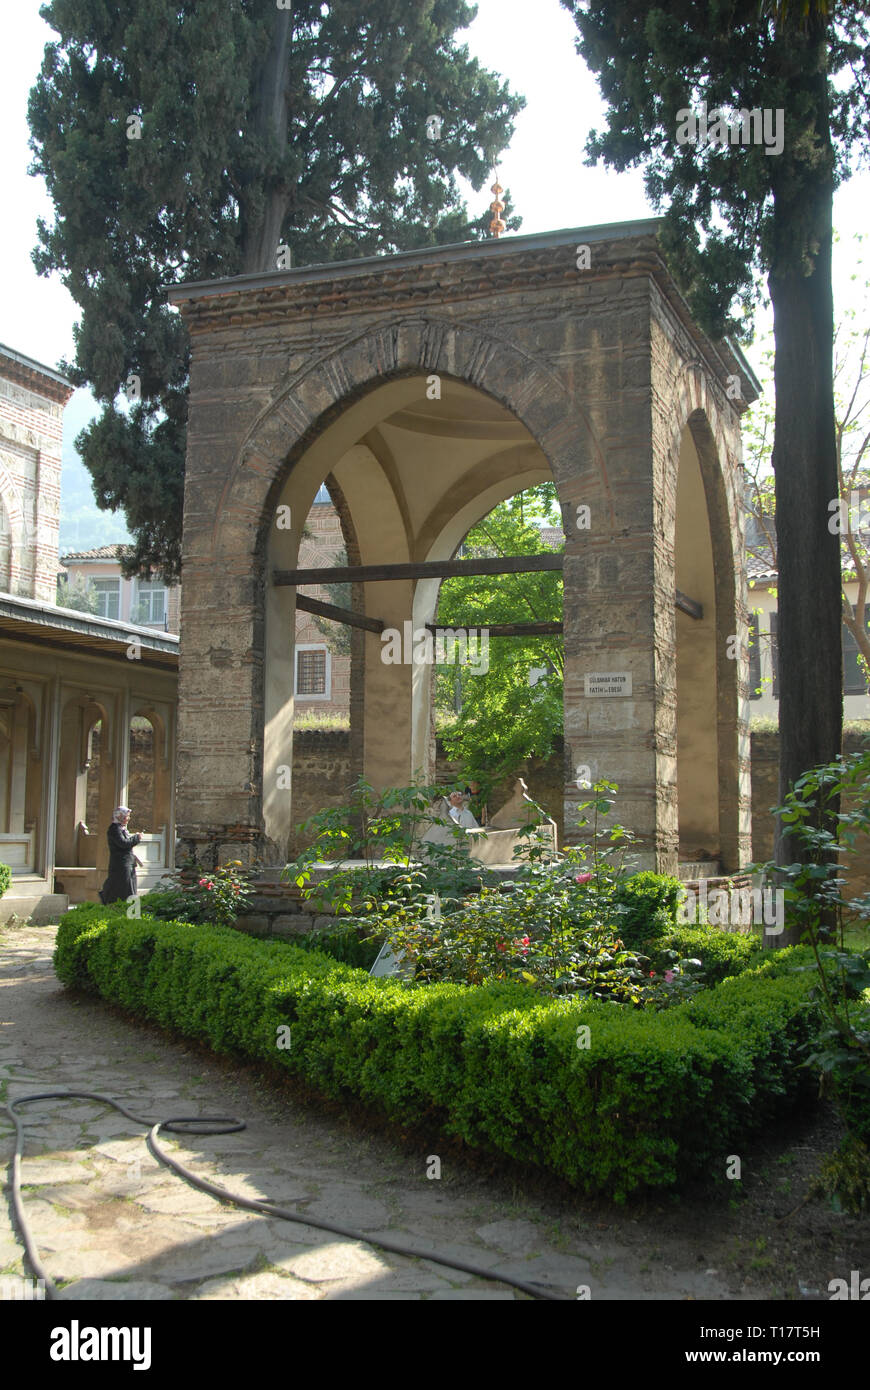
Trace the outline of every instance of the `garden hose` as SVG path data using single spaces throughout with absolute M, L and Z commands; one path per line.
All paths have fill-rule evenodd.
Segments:
M 46 1299 L 57 1299 L 60 1293 L 41 1263 L 25 1216 L 20 1187 L 20 1167 L 24 1143 L 24 1128 L 17 1106 L 48 1099 L 84 1099 L 109 1104 L 134 1123 L 148 1128 L 147 1145 L 154 1158 L 188 1182 L 218 1199 L 261 1214 L 323 1230 L 406 1257 L 426 1260 L 485 1279 L 508 1285 L 538 1300 L 567 1301 L 569 1296 L 428 1250 L 374 1237 L 346 1227 L 289 1211 L 272 1203 L 238 1196 L 197 1175 L 159 1146 L 156 1135 L 162 1130 L 177 1134 L 220 1135 L 245 1130 L 246 1123 L 231 1117 L 178 1117 L 155 1123 L 135 1115 L 116 1100 L 105 1094 L 74 1090 L 30 1093 L 0 1105 L 10 1116 L 16 1129 L 16 1146 L 11 1162 L 11 1187 L 13 1208 L 28 1262 L 36 1279 L 44 1281 Z

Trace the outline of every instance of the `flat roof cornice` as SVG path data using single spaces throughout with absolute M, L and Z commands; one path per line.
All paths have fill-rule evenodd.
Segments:
M 138 640 L 144 664 L 177 669 L 179 635 L 162 632 L 141 625 L 125 623 L 38 601 L 0 593 L 0 638 L 13 637 L 66 648 L 70 651 L 126 658 L 126 650 L 134 638 Z
M 663 219 L 654 218 L 539 233 L 440 245 L 401 252 L 217 279 L 179 284 L 168 289 L 167 296 L 172 304 L 212 296 L 286 287 L 323 280 L 347 279 L 397 268 L 408 268 L 441 262 L 448 263 L 471 259 L 561 247 L 576 244 L 618 240 L 656 234 Z
M 33 390 L 63 404 L 70 398 L 75 388 L 67 379 L 55 370 L 0 343 L 0 373 Z
M 449 302 L 456 304 L 518 290 L 545 291 L 573 282 L 647 276 L 655 284 L 720 381 L 737 372 L 743 379 L 741 413 L 760 393 L 760 385 L 738 346 L 727 340 L 713 342 L 694 321 L 686 301 L 668 269 L 659 241 L 663 218 L 646 219 L 563 229 L 550 232 L 437 246 L 392 254 L 178 285 L 168 289 L 168 298 L 178 306 L 193 340 L 201 335 L 275 323 L 348 313 L 389 313 L 391 317 Z M 596 244 L 602 249 L 591 256 L 591 268 L 576 274 L 573 248 Z

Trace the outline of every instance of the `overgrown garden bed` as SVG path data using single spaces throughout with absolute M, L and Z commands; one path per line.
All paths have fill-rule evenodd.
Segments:
M 373 978 L 318 951 L 247 938 L 228 928 L 128 917 L 126 909 L 84 904 L 65 915 L 59 929 L 55 963 L 59 979 L 222 1052 L 286 1070 L 323 1095 L 360 1100 L 404 1125 L 433 1123 L 470 1144 L 548 1169 L 588 1194 L 603 1193 L 620 1200 L 638 1189 L 670 1187 L 691 1177 L 722 1174 L 739 1138 L 781 1113 L 812 1088 L 812 1076 L 798 1064 L 814 1028 L 809 1000 L 813 973 L 793 973 L 793 967 L 809 958 L 805 947 L 785 951 L 666 1010 L 637 1009 L 592 999 L 543 999 L 521 984 L 413 984 Z

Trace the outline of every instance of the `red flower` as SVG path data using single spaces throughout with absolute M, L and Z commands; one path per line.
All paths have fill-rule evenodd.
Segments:
M 591 880 L 592 876 L 592 872 L 589 872 L 576 876 L 575 881 L 579 884 L 583 884 Z
M 528 946 L 530 943 L 530 939 L 527 935 L 521 938 L 522 944 Z
M 506 951 L 506 945 L 502 942 L 496 944 L 496 949 L 502 952 Z
M 654 978 L 655 974 L 655 972 L 649 972 L 649 978 Z

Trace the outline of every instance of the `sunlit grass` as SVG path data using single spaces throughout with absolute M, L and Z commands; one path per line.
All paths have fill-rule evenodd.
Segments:
M 348 713 L 313 710 L 303 710 L 294 717 L 294 729 L 299 730 L 330 729 L 328 730 L 350 730 L 350 718 Z

